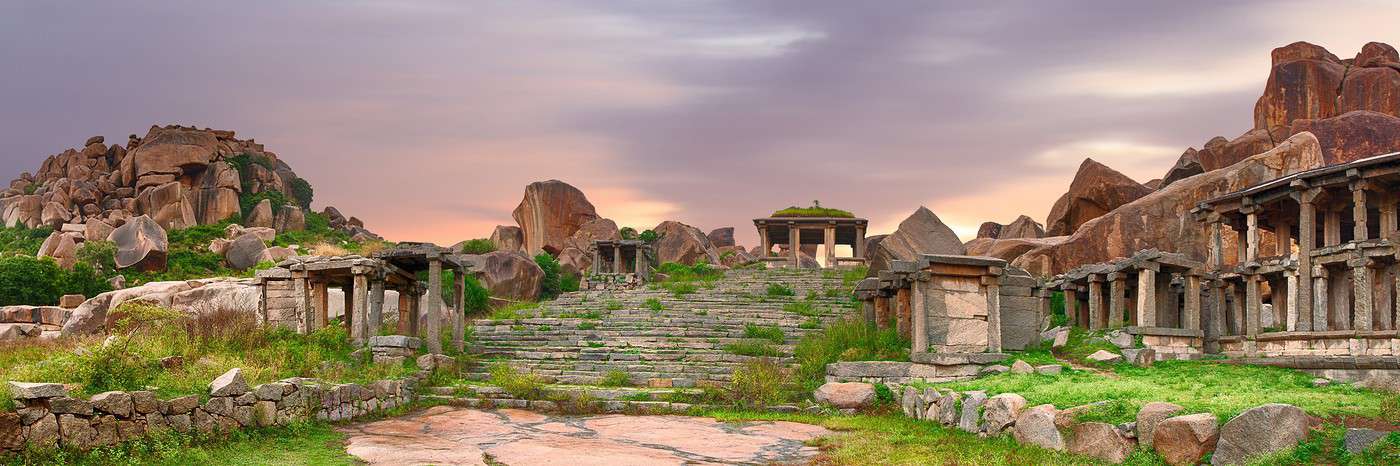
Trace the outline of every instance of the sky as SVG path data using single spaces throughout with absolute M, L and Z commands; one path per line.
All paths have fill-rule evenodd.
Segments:
M 1235 137 L 1252 126 L 1252 110 L 1268 76 L 1270 49 L 1304 39 L 1347 59 L 1369 40 L 1400 45 L 1400 4 L 1386 2 L 1046 1 L 965 2 L 554 0 L 464 1 L 240 1 L 236 2 L 0 0 L 0 178 L 36 171 L 43 158 L 103 134 L 111 143 L 164 123 L 231 129 L 276 153 L 316 188 L 314 208 L 333 205 L 389 239 L 450 243 L 488 235 L 497 224 L 514 224 L 511 213 L 531 181 L 558 179 L 583 189 L 601 215 L 641 230 L 674 219 L 703 229 L 734 225 L 741 245 L 758 241 L 751 220 L 783 207 L 819 202 L 871 219 L 871 234 L 887 232 L 923 204 L 968 241 L 983 221 L 1007 223 L 1024 213 L 1042 222 L 1086 156 L 1142 181 L 1161 177 L 1186 147 L 1199 147 L 1213 136 Z

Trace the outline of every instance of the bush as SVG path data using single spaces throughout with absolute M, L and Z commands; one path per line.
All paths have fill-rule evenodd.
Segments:
M 632 385 L 630 378 L 626 372 L 617 369 L 608 371 L 599 383 L 600 386 L 609 387 L 627 387 Z
M 808 301 L 799 301 L 786 304 L 783 307 L 784 311 L 793 313 L 807 317 L 816 317 L 820 316 L 820 312 Z
M 272 213 L 277 214 L 283 206 L 288 204 L 285 194 L 277 190 L 266 190 L 266 191 L 255 193 L 244 192 L 240 197 L 239 201 L 241 210 L 241 218 L 246 220 L 251 212 L 261 201 L 265 199 L 270 201 Z
M 305 210 L 309 210 L 314 195 L 314 191 L 310 183 L 303 179 L 298 177 L 292 179 L 290 183 L 291 194 L 301 208 Z
M 575 292 L 580 290 L 582 277 L 577 274 L 562 274 L 560 281 L 560 292 Z
M 838 218 L 853 218 L 854 216 L 851 212 L 839 209 L 822 207 L 819 202 L 814 200 L 812 207 L 802 207 L 792 206 L 774 212 L 772 217 L 815 217 Z
M 826 364 L 839 361 L 880 360 L 908 361 L 911 343 L 899 336 L 895 328 L 879 329 L 860 319 L 850 319 L 833 323 L 821 331 L 807 335 L 799 342 L 794 351 L 798 364 L 798 379 L 806 387 L 814 389 L 823 382 L 826 374 Z
M 554 257 L 547 253 L 542 253 L 534 257 L 536 263 L 544 272 L 544 276 L 541 282 L 541 288 L 540 299 L 547 300 L 556 298 L 562 290 L 561 285 L 561 276 L 560 265 Z
M 645 302 L 646 307 L 654 313 L 658 313 L 665 309 L 661 301 L 657 298 L 648 298 Z
M 92 297 L 112 290 L 110 285 L 104 276 L 96 271 L 93 267 L 86 263 L 78 262 L 71 271 L 61 271 L 61 281 L 59 285 L 60 294 L 80 294 L 86 297 Z
M 788 287 L 779 283 L 770 283 L 767 287 L 766 292 L 768 296 L 778 297 L 781 296 L 795 296 L 795 291 Z
M 541 377 L 532 373 L 519 371 L 505 363 L 499 363 L 489 368 L 490 380 L 492 384 L 500 387 L 517 399 L 536 399 L 540 396 L 544 383 Z
M 100 273 L 114 273 L 116 270 L 114 258 L 117 249 L 114 242 L 102 240 L 88 240 L 81 244 L 76 252 L 76 257 L 79 262 L 87 264 Z
M 745 324 L 745 337 L 750 338 L 761 339 L 770 341 L 776 344 L 783 344 L 785 339 L 784 333 L 778 326 L 760 326 L 752 323 Z
M 783 371 L 774 361 L 765 358 L 745 362 L 735 369 L 728 389 L 729 401 L 742 408 L 759 408 L 784 402 L 789 398 L 787 391 L 790 383 Z
M 0 227 L 0 251 L 33 256 L 37 254 L 43 242 L 54 231 L 46 227 L 42 227 L 30 229 L 25 227 L 22 224 L 14 228 Z
M 480 312 L 486 310 L 489 304 L 489 291 L 472 275 L 465 276 L 465 312 L 470 313 Z
M 64 274 L 61 268 L 50 258 L 38 258 L 28 255 L 17 255 L 13 256 L 0 257 L 0 305 L 52 305 L 57 303 L 61 295 L 60 282 Z
M 654 242 L 660 238 L 659 234 L 653 230 L 648 229 L 648 230 L 643 231 L 638 235 L 637 239 L 649 244 Z
M 619 236 L 624 240 L 634 240 L 638 239 L 638 234 L 637 230 L 631 227 L 623 227 L 619 229 Z
M 462 253 L 467 254 L 484 254 L 492 252 L 496 250 L 496 247 L 494 243 L 488 239 L 482 238 L 465 240 L 462 244 Z

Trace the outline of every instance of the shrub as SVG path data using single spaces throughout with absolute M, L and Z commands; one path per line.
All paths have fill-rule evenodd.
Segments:
M 494 243 L 488 239 L 482 238 L 465 240 L 462 244 L 462 253 L 467 254 L 484 254 L 492 252 L 496 250 L 496 247 Z
M 594 322 L 580 322 L 577 327 L 578 330 L 592 330 L 597 328 L 597 324 Z
M 608 300 L 605 304 L 605 308 L 610 311 L 623 309 L 624 306 L 623 303 L 617 300 Z
M 625 371 L 615 369 L 607 372 L 599 383 L 600 386 L 609 387 L 627 387 L 632 385 L 629 375 Z
M 908 360 L 910 347 L 910 343 L 899 336 L 895 328 L 878 329 L 860 319 L 850 319 L 833 323 L 821 331 L 810 334 L 800 340 L 794 351 L 794 355 L 798 363 L 798 378 L 803 385 L 814 389 L 823 382 L 826 374 L 826 364 L 839 361 L 878 360 Z
M 759 408 L 780 403 L 789 398 L 785 392 L 790 382 L 780 366 L 770 359 L 764 358 L 746 362 L 735 369 L 728 389 L 729 401 L 742 408 Z
M 661 301 L 657 298 L 650 298 L 645 301 L 645 306 L 654 313 L 658 313 L 665 309 Z
M 723 349 L 727 352 L 738 355 L 757 357 L 774 357 L 782 355 L 780 351 L 767 341 L 759 340 L 754 340 L 750 341 L 742 341 L 724 345 Z
M 745 337 L 750 338 L 761 339 L 770 341 L 776 344 L 783 344 L 785 339 L 784 333 L 778 326 L 760 326 L 752 323 L 745 324 Z
M 581 276 L 577 274 L 572 274 L 566 273 L 561 276 L 560 283 L 560 292 L 574 292 L 579 291 L 581 284 Z
M 810 317 L 798 325 L 798 328 L 803 329 L 816 329 L 821 328 L 822 322 L 819 318 L 815 317 Z
M 115 243 L 103 240 L 87 240 L 76 250 L 76 257 L 79 262 L 87 264 L 100 273 L 110 273 L 115 272 L 116 268 L 114 259 L 116 251 Z
M 537 265 L 544 271 L 544 275 L 541 281 L 541 288 L 540 299 L 546 300 L 553 299 L 559 295 L 561 291 L 560 265 L 554 257 L 547 253 L 541 253 L 534 258 Z
M 840 218 L 853 218 L 854 216 L 851 212 L 839 209 L 822 207 L 818 201 L 814 200 L 812 207 L 802 207 L 792 206 L 774 212 L 772 217 L 817 217 Z
M 465 276 L 465 312 L 470 313 L 480 312 L 486 310 L 489 304 L 489 291 L 472 275 Z
M 104 292 L 111 291 L 111 287 L 106 278 L 87 263 L 80 262 L 75 264 L 71 271 L 60 271 L 60 277 L 59 290 L 60 294 L 80 294 L 86 297 L 92 297 Z
M 795 296 L 795 291 L 785 285 L 778 283 L 770 283 L 767 287 L 766 292 L 768 296 L 778 297 L 781 296 Z
M 292 197 L 296 200 L 299 206 L 305 210 L 309 210 L 315 192 L 309 182 L 304 179 L 297 177 L 290 180 L 290 188 Z
M 640 233 L 637 238 L 645 243 L 653 243 L 660 238 L 660 234 L 659 234 L 653 230 L 649 229 Z
M 60 281 L 64 273 L 51 258 L 37 258 L 31 255 L 16 255 L 12 256 L 0 257 L 0 305 L 55 305 L 61 295 Z
M 634 240 L 638 239 L 638 234 L 637 230 L 631 227 L 623 227 L 619 229 L 619 236 L 624 240 Z
M 687 282 L 681 282 L 679 283 L 669 283 L 665 286 L 675 297 L 679 298 L 696 292 L 698 288 L 693 283 Z
M 264 199 L 269 200 L 271 205 L 271 209 L 274 215 L 284 206 L 288 204 L 287 198 L 281 191 L 275 190 L 267 190 L 257 193 L 244 192 L 240 197 L 239 201 L 241 210 L 241 218 L 246 220 L 254 207 Z
M 499 363 L 489 368 L 490 380 L 492 384 L 500 387 L 517 399 L 537 399 L 541 393 L 544 383 L 541 377 L 533 373 L 519 371 L 505 363 Z
M 37 254 L 43 242 L 54 231 L 46 227 L 26 228 L 22 224 L 14 228 L 0 227 L 0 251 L 33 256 Z

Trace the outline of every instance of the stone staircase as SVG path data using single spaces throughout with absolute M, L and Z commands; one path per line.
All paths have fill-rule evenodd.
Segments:
M 655 285 L 635 290 L 584 291 L 568 293 L 533 310 L 522 311 L 528 318 L 473 321 L 475 340 L 473 349 L 484 360 L 468 378 L 486 380 L 489 367 L 496 362 L 507 362 L 561 384 L 596 385 L 610 372 L 623 371 L 632 385 L 681 388 L 728 382 L 735 367 L 757 357 L 734 354 L 725 347 L 732 344 L 757 344 L 765 340 L 745 337 L 748 324 L 781 329 L 783 344 L 769 344 L 781 364 L 791 364 L 793 348 L 800 338 L 824 324 L 853 314 L 849 285 L 843 282 L 841 271 L 776 269 L 736 269 L 708 285 L 698 282 L 694 293 L 679 295 Z M 769 296 L 767 289 L 773 282 L 794 290 L 794 296 Z M 800 313 L 785 309 L 786 305 L 803 302 L 811 306 Z M 658 311 L 648 300 L 660 301 Z

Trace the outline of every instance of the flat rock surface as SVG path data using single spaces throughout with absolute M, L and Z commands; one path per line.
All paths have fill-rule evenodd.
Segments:
M 789 422 L 748 422 L 726 423 L 702 417 L 601 415 L 593 416 L 548 416 L 527 411 L 509 409 L 488 411 L 440 406 L 406 416 L 344 427 L 339 430 L 349 434 L 347 452 L 371 464 L 388 465 L 448 464 L 453 465 L 486 465 L 486 454 L 499 465 L 629 465 L 762 464 L 788 462 L 817 455 L 818 449 L 803 445 L 804 441 L 833 433 L 819 426 Z

